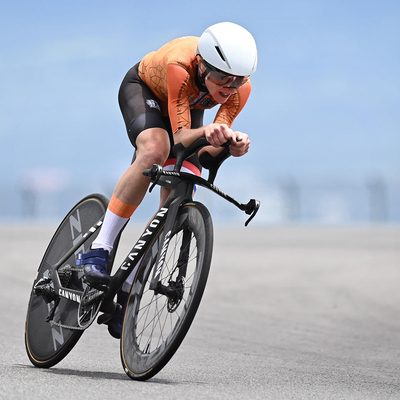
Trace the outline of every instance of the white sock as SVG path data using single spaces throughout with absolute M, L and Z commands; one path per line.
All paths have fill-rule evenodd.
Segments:
M 129 218 L 120 217 L 108 209 L 107 209 L 103 223 L 98 236 L 93 242 L 91 246 L 92 249 L 101 248 L 106 250 L 111 251 L 116 238 Z

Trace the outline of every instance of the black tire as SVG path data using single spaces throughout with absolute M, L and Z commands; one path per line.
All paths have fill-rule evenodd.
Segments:
M 170 287 L 169 279 L 176 280 L 176 270 L 177 260 L 182 252 L 181 246 L 184 235 L 190 238 L 190 251 L 183 297 L 180 302 L 171 302 L 167 296 L 149 290 L 149 285 L 152 278 L 155 265 L 156 252 L 162 246 L 161 237 L 164 227 L 154 234 L 153 240 L 142 260 L 135 277 L 131 290 L 125 315 L 122 335 L 120 344 L 121 360 L 125 371 L 130 378 L 136 380 L 147 380 L 159 372 L 168 362 L 177 350 L 189 329 L 199 306 L 206 284 L 211 263 L 213 243 L 213 229 L 211 217 L 207 209 L 202 203 L 192 202 L 182 206 L 179 211 L 176 224 L 171 236 L 161 276 L 161 282 Z
M 30 360 L 36 367 L 48 368 L 60 362 L 72 349 L 84 331 L 62 327 L 46 321 L 50 308 L 54 302 L 47 304 L 42 297 L 35 294 L 32 287 L 27 313 L 25 328 L 25 344 L 27 353 Z M 93 194 L 84 198 L 73 207 L 58 227 L 47 249 L 40 265 L 33 286 L 40 279 L 47 276 L 50 267 L 58 262 L 73 246 L 74 241 L 79 240 L 83 233 L 87 232 L 93 225 L 103 217 L 108 205 L 108 200 L 105 196 L 98 194 Z M 77 317 L 79 304 L 62 298 L 56 310 L 53 321 L 66 326 L 78 327 Z M 75 267 L 76 254 L 87 251 L 97 235 L 97 231 L 64 263 Z M 67 286 L 76 290 L 83 290 L 84 286 L 82 282 L 82 272 L 73 272 Z

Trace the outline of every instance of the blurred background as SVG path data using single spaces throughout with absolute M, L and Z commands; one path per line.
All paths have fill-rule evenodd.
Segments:
M 130 163 L 133 151 L 127 136 L 117 100 L 119 86 L 126 72 L 147 53 L 178 37 L 190 35 L 198 36 L 212 23 L 231 21 L 243 25 L 255 36 L 259 51 L 259 67 L 252 78 L 253 92 L 245 108 L 234 124 L 234 129 L 248 133 L 252 141 L 251 152 L 243 158 L 227 160 L 216 181 L 217 186 L 243 202 L 256 197 L 263 203 L 256 224 L 287 224 L 298 223 L 341 224 L 400 223 L 400 3 L 396 0 L 339 0 L 335 1 L 315 0 L 250 1 L 152 2 L 90 0 L 61 2 L 16 0 L 1 3 L 0 12 L 0 222 L 37 222 L 58 221 L 85 194 L 100 192 L 110 197 L 118 179 Z M 197 197 L 208 204 L 217 223 L 242 223 L 246 217 L 222 200 L 199 189 Z M 147 221 L 158 204 L 157 193 L 151 193 L 135 215 L 136 222 Z M 216 110 L 206 111 L 206 122 L 212 122 Z

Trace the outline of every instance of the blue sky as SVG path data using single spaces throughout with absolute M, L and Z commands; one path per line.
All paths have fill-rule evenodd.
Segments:
M 399 181 L 400 159 L 400 1 L 318 0 L 213 1 L 189 2 L 83 1 L 54 2 L 41 0 L 2 2 L 0 9 L 0 180 L 4 183 L 17 181 L 33 170 L 57 170 L 74 181 L 116 180 L 130 162 L 132 151 L 118 106 L 117 95 L 120 83 L 127 71 L 148 52 L 177 37 L 188 35 L 200 35 L 207 26 L 220 21 L 232 21 L 244 26 L 255 35 L 259 51 L 259 67 L 253 78 L 253 90 L 250 100 L 233 127 L 248 133 L 252 141 L 251 153 L 239 160 L 229 161 L 229 171 L 245 168 L 259 173 L 268 178 L 279 176 L 294 176 L 300 179 L 329 178 L 364 180 L 371 175 L 379 175 L 390 181 Z M 210 123 L 215 112 L 209 111 L 206 120 Z

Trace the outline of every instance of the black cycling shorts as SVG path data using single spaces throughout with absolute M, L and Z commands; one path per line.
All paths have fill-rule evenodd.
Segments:
M 121 84 L 118 97 L 119 104 L 125 123 L 128 135 L 132 144 L 136 149 L 136 139 L 141 132 L 150 128 L 162 128 L 168 132 L 172 149 L 173 142 L 173 134 L 169 118 L 163 117 L 156 96 L 140 78 L 138 74 L 139 62 L 128 71 Z M 191 110 L 191 128 L 197 128 L 203 126 L 203 120 L 204 110 Z M 201 171 L 201 167 L 197 156 L 193 156 L 187 159 Z M 174 157 L 170 151 L 169 159 Z

